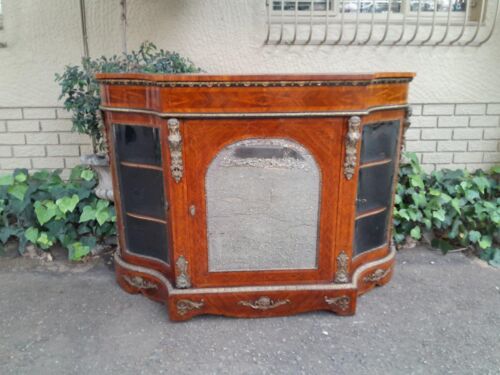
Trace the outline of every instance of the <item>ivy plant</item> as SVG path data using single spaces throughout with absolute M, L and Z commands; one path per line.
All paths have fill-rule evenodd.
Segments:
M 498 244 L 500 237 L 500 202 L 499 185 L 500 167 L 494 167 L 488 173 L 480 170 L 471 173 L 465 170 L 438 170 L 429 174 L 424 172 L 415 154 L 406 153 L 406 162 L 401 164 L 395 200 L 394 217 L 394 238 L 396 243 L 401 243 L 409 237 L 419 241 L 425 232 L 432 234 L 433 238 L 431 244 L 445 252 L 458 247 L 470 247 L 476 250 L 481 257 L 493 264 L 500 266 L 500 249 Z
M 175 52 L 171 52 L 159 49 L 152 43 L 144 42 L 139 49 L 128 54 L 116 55 L 109 57 L 103 56 L 96 59 L 83 58 L 80 66 L 71 65 L 66 66 L 62 74 L 55 74 L 56 79 L 61 89 L 60 99 L 64 99 L 64 108 L 72 113 L 73 130 L 91 137 L 95 152 L 104 151 L 105 147 L 103 128 L 99 110 L 100 100 L 99 85 L 95 78 L 96 73 L 132 72 L 177 74 L 182 73 L 195 73 L 201 71 L 192 62 Z
M 93 171 L 80 166 L 72 169 L 69 180 L 65 181 L 60 177 L 61 170 L 36 172 L 30 175 L 27 170 L 21 169 L 0 177 L 0 244 L 4 245 L 9 239 L 17 239 L 19 243 L 19 252 L 24 252 L 26 245 L 30 243 L 45 251 L 57 243 L 67 249 L 70 260 L 78 260 L 90 253 L 91 249 L 106 238 L 115 234 L 115 223 L 116 217 L 114 209 L 108 201 L 97 198 L 92 191 L 97 182 Z

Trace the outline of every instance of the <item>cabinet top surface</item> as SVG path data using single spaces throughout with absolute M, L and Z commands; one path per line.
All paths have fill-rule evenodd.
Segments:
M 152 84 L 166 82 L 246 82 L 277 82 L 316 81 L 364 81 L 368 84 L 372 81 L 385 80 L 389 81 L 394 80 L 398 81 L 403 80 L 409 82 L 415 77 L 415 73 L 409 72 L 380 72 L 378 73 L 350 74 L 260 74 L 238 75 L 188 74 L 160 74 L 138 73 L 100 73 L 96 74 L 96 78 L 103 83 L 112 83 L 112 81 L 138 81 Z

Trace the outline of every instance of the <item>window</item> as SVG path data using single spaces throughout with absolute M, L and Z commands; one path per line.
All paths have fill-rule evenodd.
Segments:
M 312 5 L 314 11 L 325 11 L 328 6 L 328 10 L 333 9 L 332 4 L 335 1 L 331 0 L 302 0 L 298 1 L 273 1 L 273 10 L 277 11 L 281 11 L 282 5 L 284 11 L 295 11 L 296 5 L 298 11 L 310 11 Z
M 381 45 L 441 45 L 478 46 L 488 41 L 493 33 L 499 8 L 499 0 L 294 0 L 268 0 L 268 21 L 267 44 L 325 44 L 358 45 L 372 44 Z
M 467 11 L 470 22 L 471 21 L 477 20 L 482 4 L 482 0 L 470 1 L 469 8 L 466 0 L 302 0 L 298 1 L 282 0 L 273 0 L 272 6 L 274 13 L 282 11 L 285 15 L 297 12 L 299 16 L 308 16 L 310 12 L 317 13 L 315 12 L 323 13 L 327 10 L 330 14 L 347 13 L 358 13 L 358 8 L 362 19 L 365 19 L 373 13 L 380 16 L 383 13 L 387 13 L 390 8 L 390 13 L 404 14 L 410 17 L 416 17 L 418 13 L 422 17 L 431 17 L 435 12 L 437 16 L 447 16 L 449 12 L 453 16 L 459 15 L 461 19 Z

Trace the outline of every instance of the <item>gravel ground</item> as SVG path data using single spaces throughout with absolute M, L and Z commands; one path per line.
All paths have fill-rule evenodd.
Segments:
M 182 323 L 169 323 L 165 307 L 140 296 L 127 295 L 114 282 L 113 274 L 102 262 L 83 266 L 71 266 L 64 262 L 55 262 L 47 266 L 23 259 L 0 259 L 0 374 L 231 374 L 500 374 L 500 271 L 458 254 L 441 255 L 422 248 L 399 251 L 394 277 L 390 283 L 360 298 L 356 316 L 340 317 L 325 312 L 311 313 L 290 317 L 251 320 L 204 316 Z

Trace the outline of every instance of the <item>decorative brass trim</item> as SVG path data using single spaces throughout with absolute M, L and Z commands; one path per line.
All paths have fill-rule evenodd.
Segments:
M 343 311 L 347 310 L 349 306 L 350 302 L 350 297 L 348 296 L 343 296 L 330 298 L 326 296 L 324 298 L 325 302 L 329 305 L 337 306 Z
M 327 86 L 331 87 L 348 86 L 366 86 L 380 84 L 392 84 L 409 83 L 413 78 L 379 78 L 370 80 L 318 80 L 296 81 L 291 80 L 271 81 L 155 81 L 136 79 L 101 79 L 97 81 L 101 84 L 112 85 L 143 86 L 166 87 L 172 88 L 175 87 L 186 87 L 191 88 L 195 87 L 216 88 L 243 87 L 312 87 Z
M 307 291 L 311 290 L 316 291 L 337 291 L 341 290 L 346 291 L 354 289 L 359 286 L 360 278 L 366 271 L 378 266 L 383 266 L 394 259 L 396 252 L 392 247 L 389 254 L 382 258 L 367 263 L 357 268 L 354 272 L 350 283 L 340 284 L 336 283 L 320 284 L 305 284 L 264 286 L 244 287 L 214 287 L 200 288 L 180 289 L 174 288 L 168 279 L 161 273 L 152 269 L 128 263 L 121 258 L 119 252 L 115 252 L 114 259 L 117 264 L 130 271 L 143 273 L 151 276 L 158 280 L 168 290 L 168 294 L 174 296 L 179 296 L 205 294 L 249 293 L 247 292 L 258 293 L 283 292 Z
M 175 118 L 168 119 L 168 129 L 169 131 L 168 140 L 170 152 L 171 164 L 170 168 L 172 176 L 176 183 L 179 183 L 183 175 L 182 145 L 182 138 L 180 132 L 180 124 L 179 120 Z
M 399 104 L 395 105 L 374 106 L 364 110 L 338 111 L 312 111 L 290 112 L 218 112 L 208 113 L 192 112 L 188 113 L 170 112 L 162 112 L 151 110 L 136 108 L 110 107 L 101 105 L 100 109 L 104 111 L 127 113 L 135 113 L 148 115 L 152 115 L 164 118 L 174 117 L 179 118 L 276 118 L 289 117 L 293 118 L 308 117 L 336 117 L 359 116 L 367 115 L 373 112 L 391 110 L 406 109 L 409 104 Z
M 259 310 L 268 310 L 276 308 L 282 305 L 289 304 L 290 300 L 286 299 L 280 300 L 273 300 L 269 297 L 265 296 L 263 296 L 254 301 L 248 301 L 250 300 L 244 301 L 239 301 L 238 304 L 239 305 L 251 307 L 252 309 Z
M 348 272 L 348 262 L 349 258 L 345 252 L 346 251 L 341 251 L 337 257 L 336 271 L 335 278 L 335 283 L 346 283 L 349 281 Z
M 191 283 L 190 278 L 187 271 L 188 271 L 188 262 L 185 257 L 182 255 L 180 256 L 179 256 L 176 262 L 176 287 L 182 289 L 189 288 L 191 287 Z
M 203 299 L 199 302 L 194 301 L 187 299 L 181 299 L 176 302 L 176 306 L 178 314 L 182 316 L 186 314 L 188 312 L 194 310 L 200 310 L 205 304 Z
M 156 284 L 149 281 L 139 276 L 135 276 L 131 277 L 127 275 L 122 275 L 123 279 L 130 285 L 136 288 L 141 289 L 158 289 L 158 287 Z
M 390 273 L 391 267 L 390 267 L 386 269 L 385 270 L 380 268 L 376 270 L 367 276 L 363 279 L 365 283 L 372 283 L 380 281 L 382 279 Z
M 353 116 L 349 118 L 349 128 L 346 136 L 345 143 L 345 150 L 344 173 L 346 179 L 351 180 L 354 174 L 357 161 L 357 145 L 361 137 L 360 130 L 361 119 L 357 116 Z

